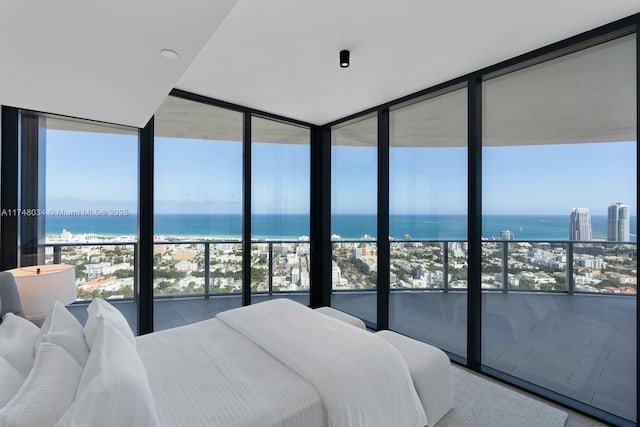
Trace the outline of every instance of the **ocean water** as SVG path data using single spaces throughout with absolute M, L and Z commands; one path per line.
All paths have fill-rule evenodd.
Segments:
M 483 238 L 499 237 L 501 231 L 510 230 L 518 240 L 569 240 L 569 215 L 485 215 L 483 219 Z M 240 215 L 232 214 L 157 214 L 154 220 L 155 234 L 166 236 L 192 236 L 240 239 L 242 232 L 242 219 Z M 390 236 L 396 239 L 402 239 L 406 234 L 417 240 L 467 240 L 467 218 L 463 215 L 391 215 L 390 220 Z M 99 235 L 135 235 L 137 228 L 137 216 L 46 216 L 46 234 L 59 234 L 65 229 L 75 234 L 91 233 Z M 252 219 L 252 233 L 255 238 L 284 239 L 294 239 L 309 235 L 309 215 L 254 215 Z M 376 215 L 332 215 L 332 232 L 344 239 L 360 239 L 365 235 L 376 236 Z M 605 240 L 607 232 L 607 216 L 592 216 L 592 235 L 594 240 Z M 631 241 L 637 241 L 637 217 L 631 216 Z

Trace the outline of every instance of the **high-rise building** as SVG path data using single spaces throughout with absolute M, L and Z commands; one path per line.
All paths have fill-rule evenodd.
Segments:
M 608 207 L 608 222 L 607 241 L 630 241 L 630 235 L 629 206 L 623 203 L 617 202 Z
M 500 232 L 500 240 L 515 240 L 515 235 L 509 230 L 504 230 Z
M 575 241 L 591 241 L 592 231 L 590 215 L 588 208 L 574 208 L 571 213 L 570 219 L 570 240 Z

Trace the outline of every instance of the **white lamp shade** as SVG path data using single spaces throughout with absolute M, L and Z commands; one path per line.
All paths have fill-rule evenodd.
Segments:
M 36 320 L 44 318 L 56 301 L 60 301 L 64 305 L 70 304 L 76 300 L 75 267 L 67 264 L 54 264 L 50 265 L 44 265 L 24 267 L 8 270 L 14 276 L 25 315 L 29 320 Z

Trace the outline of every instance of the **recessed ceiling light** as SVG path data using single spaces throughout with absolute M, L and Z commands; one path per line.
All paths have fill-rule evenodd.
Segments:
M 349 67 L 350 63 L 350 51 L 348 50 L 341 50 L 339 55 L 340 59 L 339 63 L 341 68 L 345 68 Z
M 161 52 L 162 56 L 167 59 L 171 60 L 175 60 L 179 58 L 179 57 L 178 53 L 172 50 L 166 49 L 162 49 Z

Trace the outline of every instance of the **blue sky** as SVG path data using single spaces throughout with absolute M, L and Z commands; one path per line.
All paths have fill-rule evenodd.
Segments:
M 46 130 L 46 196 L 48 209 L 125 209 L 136 210 L 138 175 L 138 135 L 127 135 Z
M 155 208 L 158 213 L 205 213 L 209 212 L 226 213 L 242 213 L 242 142 L 226 142 L 183 139 L 179 140 L 167 138 L 157 138 L 155 142 Z
M 568 214 L 573 207 L 589 207 L 593 215 L 606 215 L 607 206 L 618 200 L 631 205 L 632 214 L 636 216 L 636 142 L 503 147 L 484 148 L 483 153 L 483 209 L 486 214 Z M 136 210 L 137 195 L 137 136 L 49 130 L 47 134 L 47 207 L 55 209 L 111 208 Z M 241 213 L 242 154 L 241 143 L 158 138 L 156 142 L 156 180 L 155 193 L 157 213 Z M 466 213 L 466 148 L 392 148 L 390 155 L 390 209 L 392 213 L 416 214 L 427 213 Z M 307 213 L 309 209 L 309 147 L 304 145 L 253 143 L 253 212 L 258 213 Z M 341 147 L 332 148 L 332 213 L 373 213 L 376 209 L 376 153 L 373 147 Z
M 572 208 L 581 207 L 589 208 L 592 215 L 606 215 L 608 206 L 619 201 L 629 204 L 632 214 L 636 215 L 637 202 L 636 197 L 636 142 L 618 142 L 533 146 L 499 147 L 483 149 L 483 209 L 486 213 L 505 214 L 542 214 L 547 213 L 568 214 Z

